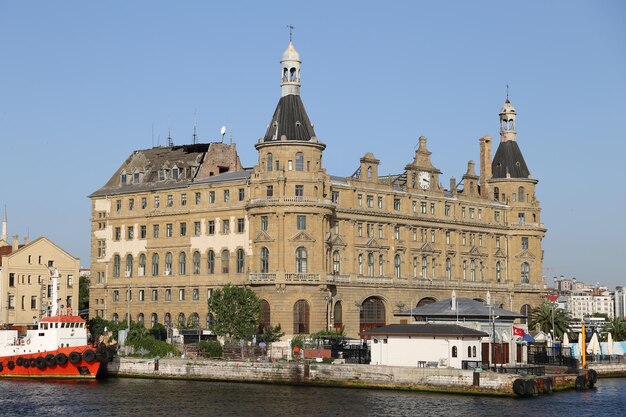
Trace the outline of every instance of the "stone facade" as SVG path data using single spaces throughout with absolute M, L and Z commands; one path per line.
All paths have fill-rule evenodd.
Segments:
M 322 163 L 326 146 L 316 136 L 300 98 L 300 58 L 291 43 L 282 58 L 281 98 L 264 137 L 257 142 L 258 160 L 252 169 L 242 169 L 234 145 L 208 144 L 162 147 L 134 152 L 103 187 L 92 194 L 92 226 L 90 315 L 122 320 L 130 310 L 131 319 L 172 324 L 190 319 L 202 328 L 210 325 L 206 302 L 212 290 L 227 283 L 251 286 L 263 300 L 263 324 L 280 325 L 288 335 L 344 327 L 348 336 L 358 337 L 362 330 L 400 321 L 393 313 L 421 304 L 450 297 L 453 289 L 459 296 L 484 300 L 488 290 L 492 304 L 524 313 L 541 302 L 543 291 L 541 241 L 546 231 L 540 220 L 540 205 L 535 193 L 536 180 L 531 178 L 516 141 L 515 110 L 507 100 L 500 113 L 501 143 L 492 161 L 490 136 L 480 138 L 480 176 L 471 160 L 459 185 L 453 177 L 446 188 L 440 182 L 441 171 L 434 166 L 425 136 L 421 137 L 413 158 L 397 175 L 378 176 L 379 161 L 369 152 L 360 159 L 355 173 L 347 178 L 328 175 Z
M 72 256 L 46 238 L 41 237 L 31 242 L 26 238 L 23 244 L 18 244 L 18 237 L 14 235 L 12 245 L 0 246 L 0 324 L 15 326 L 29 325 L 40 318 L 49 314 L 52 306 L 52 289 L 51 268 L 56 268 L 60 276 L 58 283 L 57 297 L 59 312 L 65 314 L 67 307 L 77 309 L 79 298 L 79 259 Z M 71 310 L 76 314 L 78 310 Z

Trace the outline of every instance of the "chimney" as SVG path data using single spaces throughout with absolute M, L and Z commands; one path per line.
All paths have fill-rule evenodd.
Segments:
M 490 135 L 486 135 L 480 138 L 480 178 L 481 196 L 485 197 L 489 197 L 487 182 L 492 176 L 492 170 L 491 163 L 492 159 L 491 154 L 492 138 Z
M 28 245 L 30 243 L 29 236 L 25 236 L 24 239 L 24 243 L 23 241 L 24 246 Z
M 457 188 L 456 181 L 455 177 L 451 177 L 450 180 L 450 191 L 453 197 L 454 195 L 455 197 Z
M 12 252 L 14 252 L 18 250 L 19 248 L 19 238 L 17 234 L 12 236 Z

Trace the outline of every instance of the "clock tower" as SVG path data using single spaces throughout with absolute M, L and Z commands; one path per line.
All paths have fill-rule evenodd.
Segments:
M 407 188 L 412 189 L 420 189 L 424 191 L 439 191 L 440 189 L 438 180 L 441 173 L 439 169 L 433 166 L 430 158 L 431 152 L 426 148 L 427 138 L 424 136 L 420 136 L 419 141 L 418 148 L 415 152 L 415 156 L 413 162 L 405 166 L 407 177 Z

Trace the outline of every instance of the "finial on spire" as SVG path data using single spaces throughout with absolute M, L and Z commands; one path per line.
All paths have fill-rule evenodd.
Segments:
M 509 85 L 507 82 L 506 87 L 507 91 L 506 98 L 507 103 L 509 100 Z
M 295 26 L 294 26 L 290 24 L 286 26 L 290 29 L 289 30 L 290 42 L 292 42 L 292 37 L 293 29 L 295 29 Z

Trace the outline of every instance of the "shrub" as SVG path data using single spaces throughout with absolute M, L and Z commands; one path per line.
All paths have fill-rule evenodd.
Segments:
M 205 357 L 214 358 L 221 358 L 223 353 L 221 344 L 217 341 L 200 341 L 198 344 L 198 354 Z
M 162 341 L 157 340 L 153 337 L 149 335 L 147 335 L 140 337 L 136 338 L 131 341 L 129 341 L 129 345 L 138 350 L 146 352 L 145 356 L 153 357 L 155 356 L 166 357 L 170 353 L 174 354 L 177 353 L 176 347 L 172 345 Z

